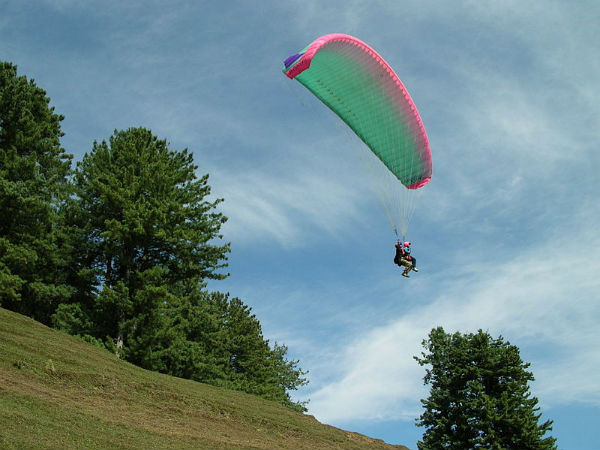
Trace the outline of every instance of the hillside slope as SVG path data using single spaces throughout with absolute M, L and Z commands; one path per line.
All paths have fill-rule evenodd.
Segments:
M 0 448 L 145 448 L 221 448 L 318 449 L 351 448 L 405 448 L 319 423 L 314 417 L 294 412 L 278 404 L 258 397 L 147 371 L 120 360 L 108 352 L 90 345 L 79 339 L 51 329 L 26 317 L 0 308 Z

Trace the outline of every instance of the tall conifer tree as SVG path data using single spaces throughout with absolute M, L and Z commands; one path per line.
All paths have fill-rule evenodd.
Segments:
M 60 145 L 62 115 L 56 114 L 44 90 L 36 86 L 35 82 L 17 74 L 17 67 L 10 63 L 0 61 L 0 306 L 28 315 L 49 325 L 51 315 L 59 304 L 68 300 L 74 291 L 66 282 L 65 268 L 69 263 L 69 252 L 59 210 L 68 194 L 68 177 L 71 166 L 71 158 Z
M 449 334 L 439 327 L 432 330 L 428 339 L 422 342 L 427 352 L 416 358 L 420 365 L 428 366 L 424 380 L 425 384 L 431 385 L 430 397 L 422 401 L 425 410 L 416 423 L 425 428 L 423 439 L 418 444 L 419 449 L 440 449 L 461 450 L 468 449 L 513 450 L 555 449 L 555 438 L 543 436 L 552 429 L 552 421 L 540 422 L 538 399 L 530 395 L 528 383 L 534 380 L 533 374 L 527 370 L 530 365 L 521 360 L 519 349 L 502 338 L 493 339 L 489 334 L 480 330 L 475 334 Z
M 241 301 L 226 294 L 204 292 L 206 280 L 227 277 L 219 271 L 225 267 L 229 244 L 219 244 L 221 226 L 227 218 L 215 210 L 221 199 L 209 200 L 210 190 L 207 175 L 197 178 L 192 156 L 187 150 L 174 151 L 144 127 L 115 132 L 108 142 L 94 143 L 92 151 L 85 155 L 75 171 L 76 198 L 71 201 L 68 215 L 73 239 L 78 240 L 76 258 L 78 297 L 76 302 L 62 305 L 54 316 L 55 326 L 73 334 L 78 334 L 113 348 L 119 356 L 148 369 L 259 395 L 300 411 L 306 410 L 303 402 L 293 402 L 288 392 L 308 383 L 297 361 L 286 360 L 287 347 L 276 343 L 272 346 L 264 339 L 259 321 Z
M 109 336 L 122 354 L 126 354 L 129 347 L 136 344 L 136 337 L 141 329 L 160 326 L 162 307 L 201 288 L 207 279 L 221 279 L 227 277 L 219 270 L 225 267 L 229 244 L 220 244 L 220 227 L 227 219 L 215 209 L 221 199 L 209 200 L 208 174 L 198 178 L 191 152 L 170 150 L 165 140 L 160 140 L 145 128 L 132 128 L 124 131 L 116 131 L 109 141 L 95 142 L 92 149 L 77 166 L 74 177 L 79 199 L 72 205 L 70 217 L 74 228 L 81 230 L 81 273 L 94 275 L 91 281 L 97 294 L 89 299 L 87 304 L 60 311 L 66 317 L 81 319 L 81 314 L 87 314 L 94 326 L 92 334 L 101 339 Z M 63 319 L 61 327 L 70 328 Z

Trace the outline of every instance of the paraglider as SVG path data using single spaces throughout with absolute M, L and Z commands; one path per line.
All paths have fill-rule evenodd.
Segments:
M 302 84 L 343 120 L 366 145 L 370 152 L 370 161 L 374 160 L 379 170 L 383 167 L 383 172 L 374 177 L 381 190 L 380 196 L 396 236 L 405 241 L 408 224 L 414 211 L 414 199 L 418 190 L 428 184 L 432 176 L 432 157 L 428 138 L 421 118 L 413 101 L 399 77 L 383 58 L 367 44 L 349 35 L 336 33 L 323 36 L 317 39 L 300 52 L 285 59 L 283 72 L 291 79 L 295 79 Z
M 402 274 L 405 277 L 411 277 L 407 274 L 412 270 L 418 272 L 416 265 L 416 258 L 411 255 L 411 244 L 408 240 L 403 243 L 397 241 L 395 245 L 396 251 L 394 259 L 394 263 L 401 267 L 405 268 Z

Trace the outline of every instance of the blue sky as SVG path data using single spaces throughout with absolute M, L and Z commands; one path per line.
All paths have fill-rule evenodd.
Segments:
M 109 139 L 114 130 L 144 125 L 174 148 L 192 150 L 201 175 L 209 172 L 214 195 L 226 199 L 220 208 L 230 219 L 223 229 L 225 240 L 232 243 L 228 278 L 209 287 L 237 296 L 254 309 L 267 339 L 289 345 L 289 354 L 309 373 L 310 384 L 297 393 L 298 400 L 310 398 L 309 411 L 322 422 L 414 448 L 423 431 L 413 425 L 428 392 L 421 382 L 425 371 L 412 358 L 421 353 L 421 342 L 433 327 L 442 326 L 448 331 L 474 332 L 481 328 L 518 346 L 536 378 L 531 391 L 539 399 L 544 419 L 553 419 L 560 449 L 600 449 L 600 328 L 599 145 L 600 113 L 600 3 L 549 1 L 302 1 L 52 1 L 0 0 L 0 59 L 14 63 L 48 93 L 57 112 L 65 115 L 63 147 L 79 161 L 95 140 Z M 392 262 L 395 236 L 352 148 L 360 145 L 316 99 L 281 73 L 282 61 L 321 35 L 334 32 L 350 33 L 374 47 L 398 73 L 415 101 L 426 127 L 433 152 L 434 180 L 424 189 L 408 233 L 421 270 L 407 281 Z

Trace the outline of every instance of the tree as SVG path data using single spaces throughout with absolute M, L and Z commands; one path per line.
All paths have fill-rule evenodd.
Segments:
M 306 373 L 297 367 L 298 361 L 286 360 L 287 347 L 275 343 L 272 348 L 269 341 L 264 339 L 260 323 L 249 307 L 240 300 L 218 292 L 207 293 L 199 291 L 180 301 L 166 304 L 160 317 L 163 323 L 139 330 L 136 341 L 139 345 L 129 347 L 129 360 L 141 367 L 184 378 L 254 394 L 283 404 L 298 411 L 306 411 L 303 402 L 293 402 L 288 392 L 306 384 L 307 380 L 303 377 Z
M 227 219 L 215 210 L 221 199 L 209 201 L 208 175 L 196 179 L 192 156 L 186 151 L 173 151 L 144 127 L 115 132 L 108 142 L 94 143 L 91 153 L 85 155 L 75 170 L 74 182 L 76 195 L 68 203 L 66 219 L 76 249 L 71 278 L 78 291 L 77 301 L 59 306 L 53 317 L 55 327 L 111 349 L 121 357 L 139 366 L 172 375 L 243 391 L 279 402 L 293 409 L 304 411 L 304 403 L 292 401 L 288 392 L 306 383 L 305 373 L 297 367 L 298 361 L 286 360 L 287 347 L 275 343 L 273 347 L 264 339 L 259 321 L 242 301 L 227 294 L 205 292 L 206 279 L 223 279 L 228 275 L 218 272 L 224 267 L 230 244 L 218 245 L 220 227 Z
M 68 175 L 71 169 L 71 158 L 60 145 L 62 115 L 56 114 L 45 91 L 36 86 L 35 82 L 17 74 L 17 67 L 10 63 L 0 61 L 0 212 L 0 305 L 32 317 L 49 325 L 51 315 L 59 304 L 69 300 L 74 290 L 66 281 L 66 268 L 69 263 L 68 241 L 62 222 L 59 210 L 69 193 Z
M 552 420 L 537 424 L 540 419 L 538 399 L 530 395 L 528 383 L 534 380 L 533 374 L 527 370 L 531 364 L 521 361 L 519 349 L 502 338 L 493 339 L 489 334 L 480 330 L 475 334 L 448 334 L 439 326 L 431 331 L 428 339 L 422 342 L 427 352 L 422 353 L 422 358 L 415 357 L 421 366 L 428 366 L 423 383 L 431 385 L 430 398 L 421 401 L 425 410 L 417 421 L 417 425 L 425 428 L 423 439 L 418 444 L 419 449 L 488 449 L 492 450 L 509 449 L 555 449 L 555 438 L 543 436 L 552 429 Z
M 218 272 L 224 267 L 230 244 L 219 245 L 220 227 L 227 219 L 215 209 L 222 199 L 208 200 L 210 188 L 207 175 L 197 178 L 192 156 L 187 150 L 175 151 L 169 149 L 167 143 L 143 128 L 133 128 L 123 131 L 116 131 L 109 141 L 94 142 L 91 152 L 85 155 L 75 170 L 75 184 L 77 197 L 69 207 L 69 222 L 79 240 L 77 265 L 80 290 L 85 293 L 84 304 L 62 306 L 55 316 L 57 326 L 68 330 L 84 323 L 93 323 L 93 329 L 78 331 L 106 341 L 113 340 L 120 354 L 127 354 L 129 345 L 136 346 L 137 330 L 157 326 L 165 304 L 190 294 L 205 285 L 205 279 L 223 279 L 228 275 Z

